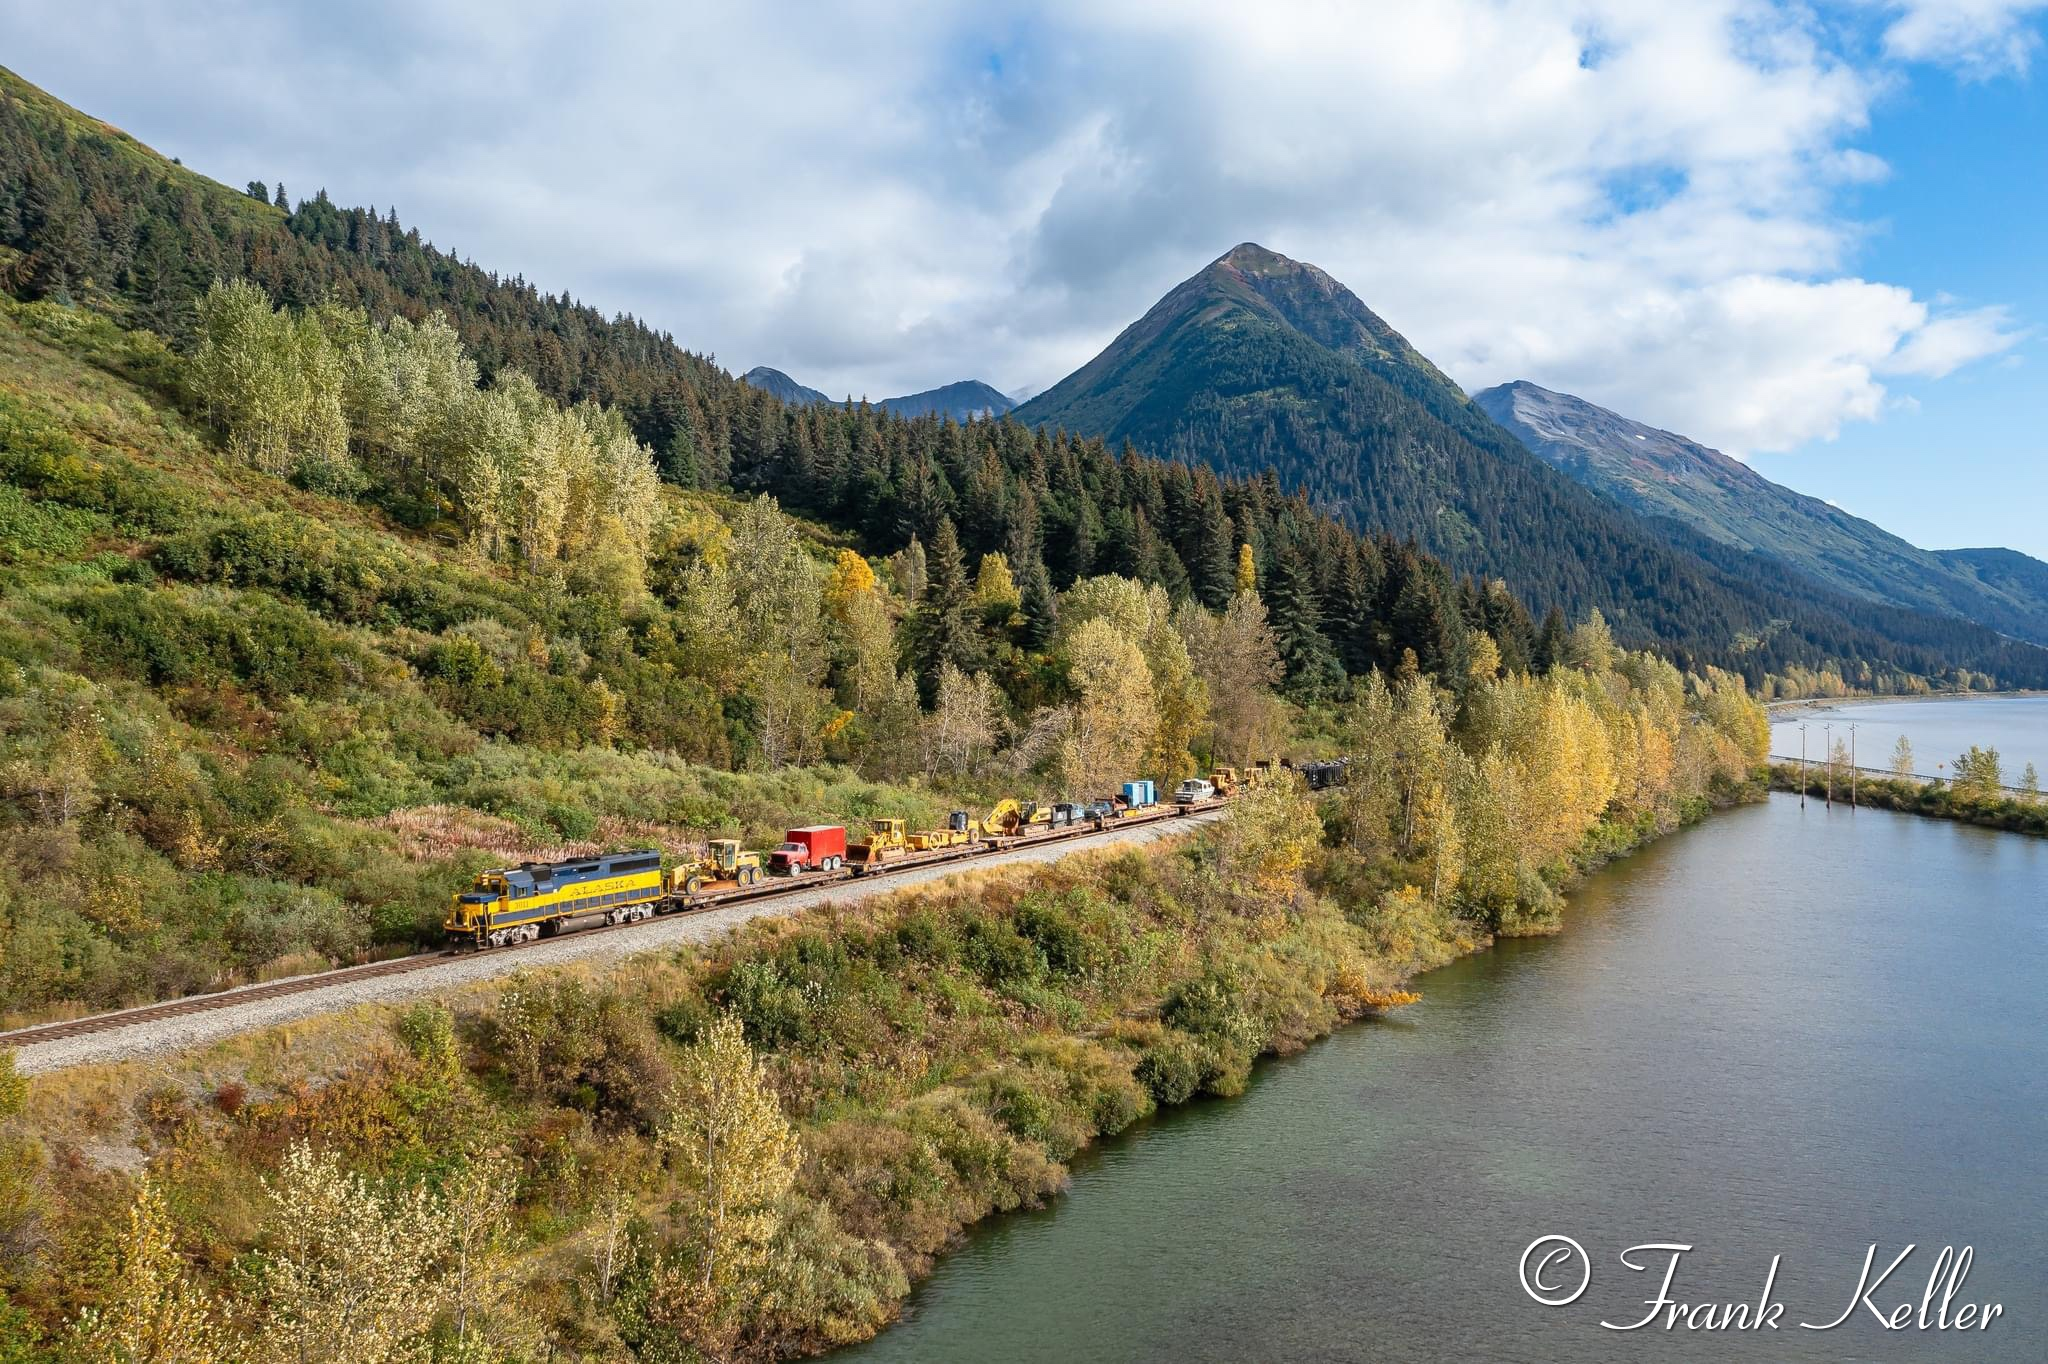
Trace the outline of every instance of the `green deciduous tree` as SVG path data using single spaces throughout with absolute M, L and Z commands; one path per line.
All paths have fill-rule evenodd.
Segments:
M 186 1262 L 173 1242 L 161 1188 L 146 1176 L 139 1184 L 126 1229 L 117 1241 L 103 1294 L 72 1326 L 65 1357 L 79 1364 L 226 1364 L 241 1354 L 227 1329 L 219 1303 L 193 1281 Z
M 434 1324 L 440 1302 L 433 1272 L 444 1245 L 433 1198 L 417 1186 L 384 1190 L 343 1167 L 337 1156 L 294 1144 L 266 1189 L 269 1206 L 264 1249 L 257 1266 L 256 1353 L 260 1359 L 298 1364 L 382 1364 L 413 1358 Z
M 1070 792 L 1100 793 L 1136 776 L 1159 724 L 1150 671 L 1137 644 L 1118 630 L 1108 617 L 1096 617 L 1080 625 L 1066 646 L 1071 684 L 1075 697 L 1060 755 L 1060 772 Z
M 798 1137 L 778 1106 L 766 1074 L 748 1046 L 739 1019 L 727 1013 L 712 1023 L 680 1060 L 656 1140 L 676 1162 L 684 1224 L 684 1242 L 656 1276 L 651 1314 L 708 1357 L 723 1358 L 751 1313 L 760 1309 L 762 1292 L 774 1267 L 774 1247 L 801 1161 Z

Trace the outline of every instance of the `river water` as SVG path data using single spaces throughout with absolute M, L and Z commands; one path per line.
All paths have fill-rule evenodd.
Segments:
M 1806 723 L 1806 748 L 1809 759 L 1824 759 L 1830 738 L 1823 727 L 1832 726 L 1832 737 L 1849 742 L 1849 725 L 1855 725 L 1856 762 L 1866 768 L 1889 769 L 1894 745 L 1902 733 L 1912 745 L 1915 771 L 1924 776 L 1951 777 L 1955 758 L 1973 745 L 1998 749 L 2006 785 L 2018 786 L 2023 767 L 2031 761 L 2044 780 L 2048 780 L 2048 696 L 1943 700 L 1840 702 L 1809 709 L 1778 712 L 1773 718 L 1771 753 L 1794 758 L 1800 754 L 1799 723 Z
M 1573 895 L 1565 934 L 1508 943 L 1423 977 L 1424 1003 L 1261 1068 L 1246 1096 L 1165 1115 L 1081 1159 L 1070 1192 L 1043 1211 L 995 1219 L 943 1261 L 894 1329 L 842 1359 L 923 1361 L 1116 1361 L 1706 1359 L 2048 1359 L 2048 961 L 2048 841 L 1780 795 L 1671 837 L 1595 875 Z M 1879 1271 L 1911 1242 L 1920 1246 L 1871 1298 L 1885 1310 L 1919 1302 L 1941 1247 L 1972 1245 L 1975 1259 L 1952 1304 L 1998 1302 L 2005 1310 L 1986 1331 L 1886 1330 L 1866 1309 L 1821 1332 L 1852 1303 L 1872 1243 Z M 1775 1255 L 1779 1329 L 1740 1333 L 1602 1329 L 1642 1318 L 1669 1255 L 1642 1255 L 1649 1273 L 1624 1270 L 1617 1253 L 1650 1242 L 1688 1243 L 1672 1293 L 1685 1302 L 1758 1300 Z M 1551 1234 L 1573 1236 L 1590 1254 L 1590 1288 L 1571 1306 L 1540 1307 L 1517 1281 L 1524 1246 Z

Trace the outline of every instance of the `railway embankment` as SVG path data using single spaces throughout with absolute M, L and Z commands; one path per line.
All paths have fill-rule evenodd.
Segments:
M 908 889 L 1004 869 L 1040 865 L 1073 854 L 1110 847 L 1133 847 L 1197 828 L 1221 817 L 1220 810 L 1118 827 L 1073 839 L 1048 839 L 971 858 L 891 867 L 886 874 L 807 885 L 771 885 L 765 893 L 638 923 L 572 932 L 512 949 L 429 954 L 233 990 L 0 1035 L 0 1049 L 15 1048 L 17 1069 L 29 1075 L 76 1065 L 145 1059 L 197 1047 L 238 1034 L 372 1004 L 387 1004 L 467 988 L 518 971 L 591 961 L 607 961 L 714 941 L 756 918 L 791 915 L 834 904 L 849 905 Z

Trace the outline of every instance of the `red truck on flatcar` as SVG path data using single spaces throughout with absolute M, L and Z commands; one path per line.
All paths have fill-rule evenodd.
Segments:
M 839 825 L 801 827 L 788 830 L 783 843 L 769 853 L 769 869 L 773 874 L 788 875 L 811 871 L 836 871 L 843 865 L 846 853 L 846 829 Z

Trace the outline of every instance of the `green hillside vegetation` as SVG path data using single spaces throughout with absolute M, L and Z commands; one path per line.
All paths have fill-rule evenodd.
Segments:
M 2018 600 L 2033 602 L 2048 601 L 2048 564 L 2015 550 L 1995 548 L 1967 548 L 1931 551 L 1952 570 L 1972 578 L 1987 590 Z
M 189 368 L 152 337 L 51 305 L 9 305 L 0 324 L 0 462 L 0 581 L 0 788 L 8 798 L 0 967 L 10 1014 L 64 1003 L 117 1004 L 219 985 L 250 973 L 290 971 L 431 938 L 449 893 L 482 864 L 546 850 L 643 841 L 682 843 L 717 831 L 768 839 L 793 815 L 938 817 L 942 804 L 930 794 L 871 782 L 842 766 L 733 773 L 759 740 L 700 669 L 677 666 L 697 630 L 652 594 L 734 546 L 734 528 L 803 556 L 792 568 L 821 579 L 836 547 L 764 505 L 667 491 L 641 560 L 601 533 L 543 572 L 394 529 L 378 513 L 297 487 L 226 456 L 160 396 L 181 387 Z M 741 640 L 718 653 L 722 667 L 749 668 L 753 656 Z
M 2048 566 L 2011 551 L 1928 551 L 1827 503 L 1773 483 L 1748 466 L 1686 438 L 1639 424 L 1578 398 L 1519 381 L 1475 394 L 1473 401 L 1535 453 L 1577 481 L 1650 518 L 1669 518 L 1720 543 L 1766 555 L 1821 583 L 1859 597 L 1967 619 L 2037 643 L 2048 642 Z
M 1741 669 L 1754 685 L 1799 666 L 1869 676 L 1871 689 L 1909 689 L 1911 677 L 1935 678 L 1966 668 L 2018 686 L 2048 674 L 2048 651 L 2004 638 L 1991 629 L 1884 605 L 1811 583 L 1789 581 L 1780 564 L 1685 529 L 1652 527 L 1536 459 L 1345 288 L 1321 271 L 1248 242 L 1179 285 L 1086 366 L 1012 413 L 1020 421 L 1134 443 L 1147 452 L 1245 477 L 1273 470 L 1281 486 L 1346 522 L 1411 539 L 1459 571 L 1500 579 L 1538 608 L 1555 605 L 1574 617 L 1600 609 L 1626 640 Z

